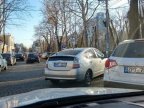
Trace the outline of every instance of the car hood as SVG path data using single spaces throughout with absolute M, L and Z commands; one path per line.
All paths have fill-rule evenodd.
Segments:
M 45 100 L 49 100 L 54 99 L 61 98 L 74 96 L 89 95 L 96 95 L 111 94 L 124 93 L 133 92 L 137 92 L 141 90 L 126 89 L 110 88 L 97 88 L 91 87 L 93 88 L 87 87 L 89 88 L 56 88 L 42 89 L 33 91 L 26 93 L 19 94 L 5 97 L 0 98 L 0 108 L 10 108 L 20 106 L 26 105 L 41 101 Z

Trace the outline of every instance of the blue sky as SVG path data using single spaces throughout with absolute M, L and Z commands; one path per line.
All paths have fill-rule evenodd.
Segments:
M 41 1 L 43 0 L 27 0 L 29 1 L 29 5 L 32 6 L 33 9 L 38 11 L 32 11 L 31 13 L 31 17 L 26 16 L 25 14 L 24 18 L 25 16 L 25 21 L 20 21 L 18 22 L 22 24 L 21 25 L 20 27 L 14 26 L 8 26 L 7 31 L 6 29 L 6 33 L 9 33 L 13 35 L 14 37 L 15 44 L 16 43 L 22 43 L 27 47 L 31 47 L 32 44 L 34 40 L 35 40 L 33 36 L 34 34 L 34 26 L 39 25 L 37 24 L 41 21 L 42 17 L 41 12 L 37 10 L 40 10 L 42 7 Z M 113 0 L 112 7 L 119 6 L 120 6 L 126 2 L 128 1 L 126 0 Z
M 14 38 L 15 43 L 23 43 L 26 47 L 30 47 L 31 46 L 33 41 L 35 40 L 33 36 L 34 34 L 34 26 L 38 25 L 38 24 L 42 18 L 41 12 L 39 11 L 41 8 L 41 1 L 39 0 L 29 0 L 30 5 L 29 3 L 29 5 L 33 7 L 31 8 L 37 11 L 32 11 L 31 13 L 31 17 L 25 15 L 24 18 L 25 16 L 25 20 L 23 21 L 19 20 L 19 21 L 21 24 L 21 25 L 17 27 L 18 26 L 8 26 L 6 32 L 12 34 Z

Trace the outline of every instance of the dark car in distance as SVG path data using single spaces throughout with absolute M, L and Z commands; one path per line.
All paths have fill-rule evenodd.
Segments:
M 32 63 L 36 62 L 40 63 L 40 60 L 39 56 L 33 53 L 29 53 L 27 56 L 26 63 Z
M 4 53 L 0 54 L 2 55 L 4 59 L 6 59 L 8 65 L 12 65 L 11 66 L 16 64 L 16 59 L 15 55 L 14 55 L 10 53 Z
M 25 59 L 24 55 L 19 53 L 19 54 L 14 55 L 16 56 L 16 60 L 19 61 L 24 61 Z

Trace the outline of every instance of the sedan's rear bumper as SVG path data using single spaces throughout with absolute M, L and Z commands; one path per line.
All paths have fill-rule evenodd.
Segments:
M 47 68 L 45 68 L 44 75 L 45 73 L 45 78 L 48 79 L 54 79 L 67 80 L 77 80 L 77 70 L 75 69 L 69 70 L 71 71 L 58 71 L 50 70 Z
M 104 87 L 118 88 L 122 88 L 131 89 L 137 89 L 144 90 L 144 85 L 133 84 L 125 83 L 118 82 L 108 81 L 104 81 Z

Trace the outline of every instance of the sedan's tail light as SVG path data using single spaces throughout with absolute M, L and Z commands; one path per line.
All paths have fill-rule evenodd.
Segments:
M 105 68 L 109 69 L 113 67 L 117 66 L 117 62 L 116 61 L 111 59 L 107 59 L 105 63 Z
M 80 68 L 79 59 L 78 58 L 74 58 L 73 65 L 72 69 L 73 67 L 73 69 L 78 68 Z
M 73 64 L 73 69 L 78 68 L 80 68 L 80 65 L 78 64 Z

